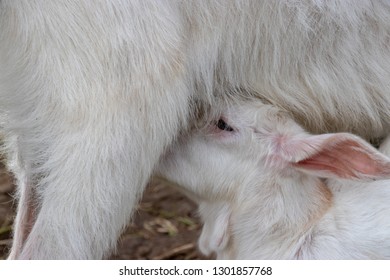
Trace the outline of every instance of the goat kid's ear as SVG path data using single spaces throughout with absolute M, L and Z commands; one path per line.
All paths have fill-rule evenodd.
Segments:
M 230 224 L 231 208 L 229 204 L 223 203 L 219 203 L 215 202 L 211 204 L 208 202 L 202 202 L 199 206 L 199 210 L 201 214 L 204 218 L 204 225 L 200 236 L 198 241 L 199 249 L 203 254 L 208 255 L 214 252 L 218 253 L 223 251 L 227 246 L 230 239 L 230 231 L 229 233 Z
M 288 139 L 282 144 L 281 150 L 283 154 L 282 157 L 286 159 L 297 168 L 305 172 L 319 177 L 330 178 L 341 178 L 366 180 L 390 178 L 390 159 L 381 153 L 364 140 L 354 135 L 346 133 L 337 133 L 335 134 L 311 135 L 302 135 Z

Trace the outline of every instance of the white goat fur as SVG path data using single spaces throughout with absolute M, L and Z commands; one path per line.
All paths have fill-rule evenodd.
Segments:
M 365 137 L 380 137 L 388 133 L 390 121 L 390 5 L 389 1 L 319 0 L 232 1 L 220 0 L 206 1 L 144 0 L 76 1 L 0 0 L 0 121 L 10 168 L 17 176 L 19 201 L 11 258 L 103 258 L 114 248 L 122 228 L 127 224 L 135 205 L 160 157 L 180 132 L 186 130 L 196 109 L 194 105 L 219 107 L 218 97 L 249 92 L 267 102 L 290 111 L 296 119 L 312 132 L 351 131 Z
M 207 255 L 215 251 L 219 259 L 390 259 L 390 180 L 366 182 L 370 179 L 390 178 L 390 158 L 380 153 L 365 141 L 351 134 L 343 133 L 325 134 L 314 136 L 307 133 L 287 116 L 271 106 L 257 102 L 230 106 L 222 117 L 235 131 L 219 131 L 213 123 L 207 130 L 194 131 L 187 140 L 169 153 L 161 165 L 160 175 L 182 186 L 200 205 L 200 213 L 205 224 L 199 242 L 200 250 Z M 386 155 L 390 155 L 390 136 L 380 148 Z M 326 182 L 321 177 L 329 178 Z

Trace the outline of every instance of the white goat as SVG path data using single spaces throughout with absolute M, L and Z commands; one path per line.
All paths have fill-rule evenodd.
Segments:
M 356 136 L 345 133 L 310 135 L 286 115 L 271 106 L 257 103 L 229 106 L 218 123 L 211 124 L 206 131 L 195 131 L 186 142 L 176 147 L 162 163 L 160 173 L 169 180 L 183 186 L 200 204 L 200 213 L 205 223 L 199 242 L 201 251 L 207 254 L 215 251 L 220 259 L 390 259 L 390 180 L 369 181 L 373 179 L 390 178 L 390 159 Z M 380 148 L 390 156 L 390 137 Z M 329 178 L 326 182 L 322 178 Z
M 4 148 L 10 161 L 9 166 L 17 177 L 19 202 L 11 258 L 68 258 L 95 259 L 107 256 L 114 247 L 123 227 L 128 223 L 135 205 L 161 156 L 179 134 L 191 124 L 198 107 L 211 106 L 218 111 L 219 101 L 226 95 L 244 95 L 249 92 L 265 101 L 290 111 L 297 120 L 312 132 L 351 131 L 366 138 L 386 136 L 390 127 L 390 5 L 389 1 L 319 0 L 298 1 L 286 0 L 267 1 L 187 0 L 117 0 L 97 1 L 55 0 L 51 1 L 29 0 L 0 0 L 0 126 L 6 136 Z

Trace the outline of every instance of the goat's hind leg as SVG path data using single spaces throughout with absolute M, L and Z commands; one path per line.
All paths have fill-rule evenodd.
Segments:
M 37 198 L 34 193 L 32 186 L 29 182 L 28 170 L 27 163 L 24 162 L 19 152 L 17 136 L 10 136 L 5 140 L 6 144 L 6 150 L 8 155 L 7 160 L 7 167 L 13 174 L 16 180 L 16 184 L 17 188 L 16 192 L 16 196 L 18 203 L 16 216 L 13 225 L 13 237 L 12 246 L 9 254 L 8 259 L 16 259 L 20 255 L 21 251 L 34 222 L 36 215 Z
M 28 174 L 20 175 L 20 205 L 16 225 L 15 242 L 11 257 L 30 259 L 100 259 L 107 255 L 115 245 L 121 231 L 128 222 L 135 205 L 164 149 L 171 143 L 181 127 L 185 126 L 190 109 L 189 104 L 190 94 L 183 52 L 181 21 L 174 1 L 161 2 L 133 1 L 124 3 L 126 13 L 117 13 L 111 6 L 112 2 L 103 2 L 95 6 L 82 1 L 75 5 L 62 5 L 50 2 L 43 4 L 39 2 L 0 1 L 0 80 L 5 90 L 0 92 L 1 99 L 0 110 L 6 111 L 8 116 L 7 130 L 18 135 L 20 147 L 20 156 L 29 166 Z M 119 29 L 124 33 L 118 45 L 111 32 Z M 31 208 L 37 206 L 36 219 L 30 217 Z M 96 10 L 87 14 L 79 7 Z M 104 14 L 108 20 L 93 16 Z M 35 179 L 29 182 L 29 173 Z M 155 11 L 159 11 L 160 17 L 156 17 Z M 151 10 L 144 4 L 154 6 Z M 69 25 L 68 18 L 74 19 Z M 30 198 L 38 198 L 38 203 Z M 141 21 L 143 28 L 138 28 Z

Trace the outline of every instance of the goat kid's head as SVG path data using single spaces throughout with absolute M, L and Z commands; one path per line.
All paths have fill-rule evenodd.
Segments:
M 318 135 L 311 135 L 295 122 L 286 114 L 274 107 L 254 101 L 230 105 L 223 109 L 223 114 L 204 129 L 196 130 L 184 141 L 169 152 L 167 158 L 162 167 L 162 173 L 169 179 L 181 185 L 203 199 L 227 197 L 233 196 L 240 190 L 249 185 L 258 188 L 265 187 L 276 178 L 283 178 L 288 179 L 305 176 L 312 176 L 326 178 L 339 178 L 357 180 L 370 180 L 390 177 L 390 160 L 361 138 L 348 133 L 333 133 Z

